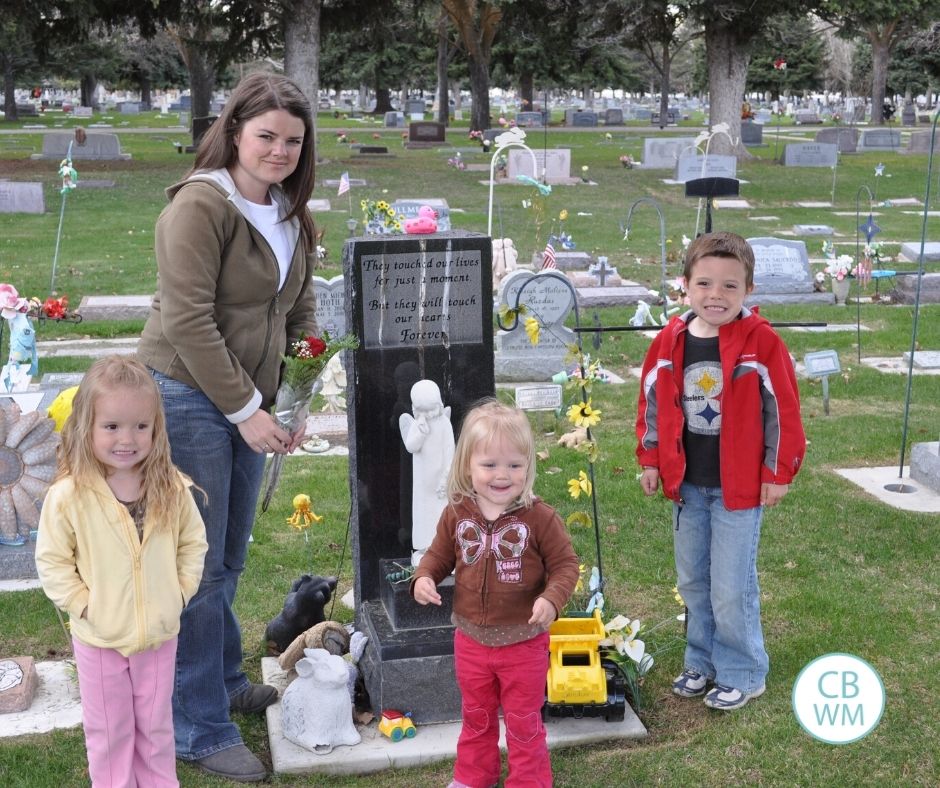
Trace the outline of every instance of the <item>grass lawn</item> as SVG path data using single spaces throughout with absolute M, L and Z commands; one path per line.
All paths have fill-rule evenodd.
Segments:
M 780 329 L 795 357 L 830 347 L 839 353 L 843 373 L 830 379 L 830 415 L 824 415 L 820 382 L 800 379 L 803 414 L 809 441 L 806 464 L 783 504 L 765 514 L 759 562 L 765 636 L 772 663 L 766 696 L 726 716 L 670 694 L 670 681 L 681 669 L 681 647 L 663 651 L 646 681 L 641 718 L 651 734 L 645 742 L 588 746 L 552 754 L 558 786 L 732 785 L 819 786 L 938 785 L 937 724 L 940 561 L 937 516 L 890 509 L 834 473 L 834 468 L 898 464 L 907 380 L 859 364 L 855 332 L 805 333 Z M 643 132 L 600 130 L 531 132 L 532 147 L 571 147 L 573 174 L 587 164 L 591 186 L 557 187 L 545 200 L 539 234 L 527 186 L 497 186 L 493 234 L 513 237 L 523 260 L 542 247 L 552 219 L 567 209 L 565 228 L 582 250 L 606 255 L 623 276 L 657 287 L 660 277 L 659 218 L 648 205 L 638 208 L 628 243 L 620 227 L 632 202 L 647 195 L 657 200 L 665 217 L 671 277 L 677 274 L 682 235 L 694 235 L 698 202 L 682 196 L 682 187 L 661 183 L 670 173 L 621 168 L 622 152 L 641 159 Z M 595 386 L 593 399 L 603 415 L 596 432 L 600 453 L 595 469 L 608 611 L 642 619 L 648 625 L 670 621 L 648 638 L 653 650 L 681 633 L 671 590 L 675 583 L 668 502 L 643 496 L 635 479 L 633 427 L 638 382 L 629 371 L 641 363 L 649 339 L 633 332 L 607 335 L 593 354 L 628 383 Z M 176 153 L 172 143 L 187 140 L 179 128 L 125 133 L 116 126 L 128 162 L 75 162 L 80 178 L 114 180 L 114 189 L 80 189 L 67 196 L 55 289 L 77 305 L 84 294 L 147 294 L 154 288 L 153 224 L 164 202 L 162 190 L 184 174 L 193 158 Z M 247 670 L 257 681 L 265 624 L 279 612 L 291 581 L 304 571 L 340 575 L 340 594 L 352 586 L 352 569 L 346 531 L 349 506 L 347 461 L 341 457 L 290 459 L 273 506 L 259 517 L 237 604 L 244 631 Z M 772 129 L 765 130 L 766 143 L 737 169 L 751 210 L 716 210 L 713 226 L 751 236 L 778 235 L 796 224 L 830 224 L 839 251 L 854 252 L 860 189 L 865 184 L 882 200 L 924 196 L 927 156 L 886 153 L 844 155 L 835 170 L 784 168 L 774 163 Z M 352 189 L 352 216 L 359 219 L 359 199 L 446 198 L 455 228 L 486 231 L 488 189 L 483 172 L 459 171 L 447 164 L 448 150 L 405 151 L 398 131 L 321 116 L 320 180 L 348 173 L 369 183 Z M 887 705 L 880 725 L 869 737 L 845 746 L 824 745 L 803 732 L 790 707 L 792 683 L 808 661 L 830 652 L 854 653 L 876 667 L 886 687 Z M 0 136 L 0 178 L 44 182 L 47 213 L 39 216 L 0 214 L 0 278 L 28 296 L 48 296 L 60 211 L 57 162 L 31 161 L 28 154 L 42 149 L 39 134 L 22 129 Z M 88 784 L 81 732 L 70 731 L 0 741 L 0 786 L 67 788 Z M 0 595 L 0 656 L 27 654 L 42 660 L 68 657 L 70 649 L 50 603 L 39 590 Z M 551 414 L 530 414 L 542 453 L 536 490 L 566 516 L 585 506 L 567 495 L 567 481 L 586 465 L 583 455 L 555 444 L 566 424 Z M 899 356 L 910 348 L 913 307 L 863 303 L 861 356 Z M 274 776 L 277 786 L 442 786 L 450 780 L 450 763 L 355 778 Z M 940 377 L 916 376 L 911 391 L 908 443 L 937 440 L 940 421 Z M 314 197 L 331 199 L 334 211 L 315 215 L 328 251 L 323 276 L 338 276 L 350 201 L 318 185 Z M 922 207 L 877 207 L 888 256 L 904 241 L 920 240 Z M 766 306 L 761 312 L 773 321 L 855 322 L 855 306 Z M 130 336 L 140 332 L 141 322 L 39 325 L 39 340 L 70 336 Z M 308 492 L 323 520 L 304 537 L 284 523 L 297 492 Z M 395 157 L 365 162 L 335 138 L 334 127 L 369 145 L 376 133 Z M 940 350 L 940 305 L 924 305 L 919 322 L 919 348 Z M 242 727 L 250 747 L 267 758 L 266 730 L 262 719 L 244 719 Z M 571 534 L 584 564 L 595 563 L 594 535 L 581 527 Z M 456 131 L 448 136 L 471 164 L 490 162 Z M 83 369 L 85 360 L 41 359 L 42 372 Z M 634 310 L 610 308 L 598 312 L 604 325 L 626 325 Z M 183 786 L 224 785 L 182 765 L 179 770 Z M 835 211 L 798 207 L 796 202 L 831 199 L 835 174 Z M 940 240 L 939 220 L 931 218 L 927 240 Z M 811 257 L 819 257 L 821 239 L 805 238 Z M 337 604 L 333 617 L 348 622 L 352 615 Z M 883 178 L 873 175 L 878 162 L 887 164 Z

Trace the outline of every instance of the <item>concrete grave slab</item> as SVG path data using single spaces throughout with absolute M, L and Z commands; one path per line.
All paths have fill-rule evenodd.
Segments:
M 714 207 L 724 209 L 749 209 L 752 207 L 748 200 L 744 199 L 722 198 L 715 198 L 713 202 Z
M 313 213 L 322 212 L 327 212 L 331 211 L 331 203 L 329 199 L 311 199 L 307 201 L 307 209 Z
M 890 374 L 907 375 L 909 370 L 909 363 L 900 357 L 863 357 L 861 363 L 878 371 L 883 373 Z M 914 366 L 911 371 L 915 376 L 926 375 L 940 375 L 940 369 L 931 368 L 927 369 Z
M 906 198 L 892 198 L 889 200 L 885 200 L 883 204 L 884 207 L 909 206 L 922 205 L 923 204 L 917 197 L 908 197 Z
M 921 247 L 920 241 L 914 242 L 905 242 L 901 244 L 900 255 L 905 261 L 916 262 L 920 259 Z M 940 261 L 940 242 L 924 242 L 924 261 L 935 262 Z
M 904 468 L 900 477 L 898 465 L 860 468 L 836 469 L 836 473 L 853 483 L 883 503 L 896 509 L 915 512 L 932 513 L 940 512 L 940 494 L 911 478 L 908 468 Z M 887 490 L 886 486 L 899 484 L 913 488 L 913 492 L 905 493 Z
M 130 338 L 104 339 L 90 339 L 37 341 L 37 347 L 40 357 L 58 357 L 73 356 L 97 358 L 112 353 L 132 355 L 137 352 L 138 338 Z
M 281 717 L 281 705 L 279 701 L 266 710 L 268 731 L 274 772 L 288 774 L 370 774 L 389 769 L 406 768 L 455 758 L 457 738 L 461 727 L 461 723 L 425 724 L 419 719 L 415 719 L 419 731 L 414 738 L 393 742 L 378 732 L 376 723 L 356 727 L 363 740 L 353 747 L 341 746 L 326 754 L 317 754 L 284 739 Z M 649 734 L 628 705 L 623 722 L 607 722 L 600 718 L 565 719 L 551 718 L 545 722 L 549 750 L 607 741 L 643 739 Z M 289 676 L 281 670 L 275 658 L 264 657 L 261 664 L 263 680 L 283 692 L 289 682 Z M 505 753 L 505 726 L 501 721 L 500 748 Z
M 910 465 L 910 475 L 912 479 L 929 488 L 936 493 L 940 493 L 940 442 L 915 443 L 912 447 Z
M 325 179 L 322 183 L 322 187 L 337 189 L 340 184 L 340 179 Z M 367 186 L 368 184 L 365 179 L 357 178 L 349 178 L 349 186 Z
M 926 370 L 940 370 L 940 351 L 915 351 L 913 355 L 913 366 L 919 369 Z M 902 356 L 905 363 L 911 363 L 911 355 L 910 351 L 905 351 Z
M 77 311 L 86 320 L 121 320 L 146 319 L 149 315 L 153 296 L 147 295 L 120 295 L 118 296 L 83 296 Z
M 828 208 L 832 206 L 832 203 L 829 201 L 800 201 L 795 203 L 798 207 L 813 208 Z
M 827 225 L 803 224 L 797 224 L 793 226 L 793 230 L 796 235 L 817 236 L 832 236 L 834 232 L 833 228 Z
M 869 327 L 862 325 L 857 327 L 855 323 L 845 324 L 837 324 L 831 323 L 824 326 L 782 326 L 779 330 L 784 330 L 793 331 L 799 333 L 838 333 L 855 332 L 859 329 L 864 332 L 871 331 Z

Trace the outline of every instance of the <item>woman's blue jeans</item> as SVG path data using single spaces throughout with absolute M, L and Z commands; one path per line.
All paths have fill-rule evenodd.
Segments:
M 207 502 L 198 491 L 193 491 L 205 523 L 208 547 L 200 588 L 183 611 L 178 644 L 173 709 L 177 758 L 196 760 L 242 743 L 241 734 L 229 715 L 229 699 L 248 688 L 249 681 L 241 669 L 242 645 L 239 623 L 232 608 L 240 575 L 244 567 L 266 457 L 248 448 L 235 425 L 230 423 L 202 392 L 157 372 L 152 372 L 161 392 L 173 462 L 207 494 Z
M 723 505 L 721 488 L 699 487 L 683 482 L 679 489 L 682 502 L 674 504 L 673 514 L 675 559 L 678 577 L 678 589 L 688 608 L 687 646 L 685 656 L 685 667 L 713 679 L 719 684 L 749 693 L 763 686 L 769 667 L 769 659 L 764 646 L 760 617 L 760 604 L 756 561 L 763 507 L 730 511 Z

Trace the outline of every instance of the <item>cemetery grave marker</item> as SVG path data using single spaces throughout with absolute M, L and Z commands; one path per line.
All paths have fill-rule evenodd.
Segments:
M 833 167 L 837 165 L 838 159 L 838 145 L 821 143 L 789 143 L 784 147 L 784 166 L 801 167 Z
M 710 154 L 706 156 L 695 151 L 680 153 L 676 166 L 675 175 L 675 180 L 682 184 L 690 180 L 709 177 L 716 177 L 736 179 L 736 173 L 737 157 L 729 155 Z
M 674 169 L 681 154 L 687 150 L 695 151 L 695 138 L 689 137 L 666 137 L 664 138 L 645 138 L 642 165 L 642 169 Z
M 497 379 L 512 381 L 549 381 L 553 375 L 564 368 L 569 346 L 576 343 L 575 333 L 563 324 L 574 305 L 573 290 L 560 273 L 542 272 L 537 274 L 518 269 L 502 279 L 499 291 L 499 304 L 515 308 L 517 296 L 522 286 L 526 285 L 521 303 L 525 304 L 529 314 L 537 318 L 542 325 L 538 347 L 533 347 L 521 320 L 511 331 L 499 330 L 496 339 L 495 371 Z M 535 282 L 527 285 L 535 277 Z
M 623 110 L 619 108 L 609 108 L 605 110 L 604 121 L 605 125 L 622 125 L 624 121 L 624 117 Z
M 6 181 L 0 181 L 0 214 L 15 213 L 41 214 L 45 212 L 43 186 L 41 182 Z
M 800 241 L 769 237 L 747 238 L 755 254 L 754 289 L 745 302 L 749 304 L 824 303 L 831 304 L 835 301 L 832 293 L 816 292 L 805 243 Z
M 389 111 L 384 114 L 384 126 L 387 128 L 403 128 L 405 125 L 405 120 L 404 113 L 395 111 Z
M 402 198 L 394 201 L 391 206 L 401 218 L 402 222 L 409 219 L 418 218 L 421 206 L 428 205 L 437 212 L 437 232 L 445 232 L 451 230 L 451 225 L 449 217 L 450 211 L 447 201 L 441 198 L 428 198 L 424 199 L 412 198 Z
M 73 133 L 51 132 L 43 135 L 43 146 L 41 154 L 34 154 L 29 158 L 38 159 L 60 161 L 69 154 L 69 147 L 71 142 L 71 159 L 76 160 L 126 160 L 131 158 L 131 154 L 122 152 L 117 134 L 97 133 L 86 134 L 84 143 L 77 142 Z
M 837 145 L 839 153 L 856 153 L 859 136 L 859 129 L 852 127 L 832 127 L 822 129 L 817 132 L 814 139 L 818 143 Z
M 930 149 L 931 132 L 925 131 L 911 132 L 908 142 L 908 145 L 904 152 L 909 153 L 929 153 Z
M 598 115 L 594 112 L 584 111 L 574 113 L 571 125 L 574 127 L 596 127 L 598 124 Z
M 443 123 L 432 121 L 417 121 L 409 124 L 409 133 L 408 142 L 405 148 L 414 148 L 437 147 L 446 142 L 445 133 L 445 127 Z
M 516 122 L 518 126 L 527 127 L 541 127 L 546 125 L 547 119 L 547 113 L 530 111 L 523 111 L 516 114 Z
M 900 147 L 900 131 L 885 129 L 867 129 L 862 131 L 858 147 L 858 151 L 892 150 L 897 151 Z
M 345 285 L 344 277 L 340 275 L 328 280 L 319 276 L 313 276 L 312 281 L 316 299 L 315 316 L 318 329 L 322 332 L 328 332 L 331 337 L 340 337 L 346 334 Z
M 763 145 L 763 125 L 757 122 L 749 121 L 741 122 L 741 142 L 746 146 L 758 146 Z
M 407 567 L 411 553 L 412 460 L 397 429 L 400 415 L 411 410 L 411 386 L 419 380 L 431 380 L 439 386 L 444 404 L 451 408 L 451 424 L 459 425 L 467 409 L 479 398 L 494 395 L 493 362 L 491 238 L 477 233 L 454 232 L 423 236 L 384 236 L 379 240 L 356 238 L 346 241 L 343 254 L 348 329 L 360 338 L 360 347 L 347 358 L 351 521 L 357 629 L 368 636 L 368 644 L 359 665 L 375 714 L 386 708 L 408 709 L 424 722 L 446 722 L 460 719 L 460 694 L 453 675 L 453 629 L 449 624 L 449 605 L 429 611 L 411 600 L 406 584 L 392 584 L 386 577 L 398 563 Z
M 524 175 L 541 181 L 543 167 L 545 171 L 545 179 L 548 184 L 564 184 L 579 181 L 570 177 L 571 153 L 570 148 L 547 149 L 529 151 L 519 148 L 510 148 L 508 151 L 507 176 L 509 180 L 515 181 L 517 175 Z M 533 172 L 533 157 L 534 153 L 536 172 Z

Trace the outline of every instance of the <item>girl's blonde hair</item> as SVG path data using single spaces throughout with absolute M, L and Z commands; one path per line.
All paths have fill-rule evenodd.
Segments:
M 177 517 L 183 494 L 190 495 L 172 461 L 161 398 L 157 385 L 146 367 L 138 361 L 126 356 L 110 355 L 97 360 L 85 374 L 72 403 L 72 412 L 64 424 L 57 453 L 58 465 L 56 479 L 71 478 L 78 486 L 90 486 L 97 477 L 107 478 L 107 467 L 94 456 L 92 437 L 96 403 L 99 397 L 120 388 L 129 389 L 151 400 L 154 409 L 152 444 L 151 451 L 141 464 L 141 502 L 145 505 L 146 519 L 158 528 L 169 527 L 172 518 Z
M 448 500 L 453 504 L 475 496 L 472 484 L 470 458 L 477 446 L 486 446 L 498 439 L 506 440 L 509 445 L 527 458 L 526 480 L 518 501 L 525 506 L 531 505 L 535 497 L 533 491 L 536 467 L 534 437 L 526 414 L 519 409 L 489 398 L 480 401 L 469 410 L 463 420 L 448 480 Z

